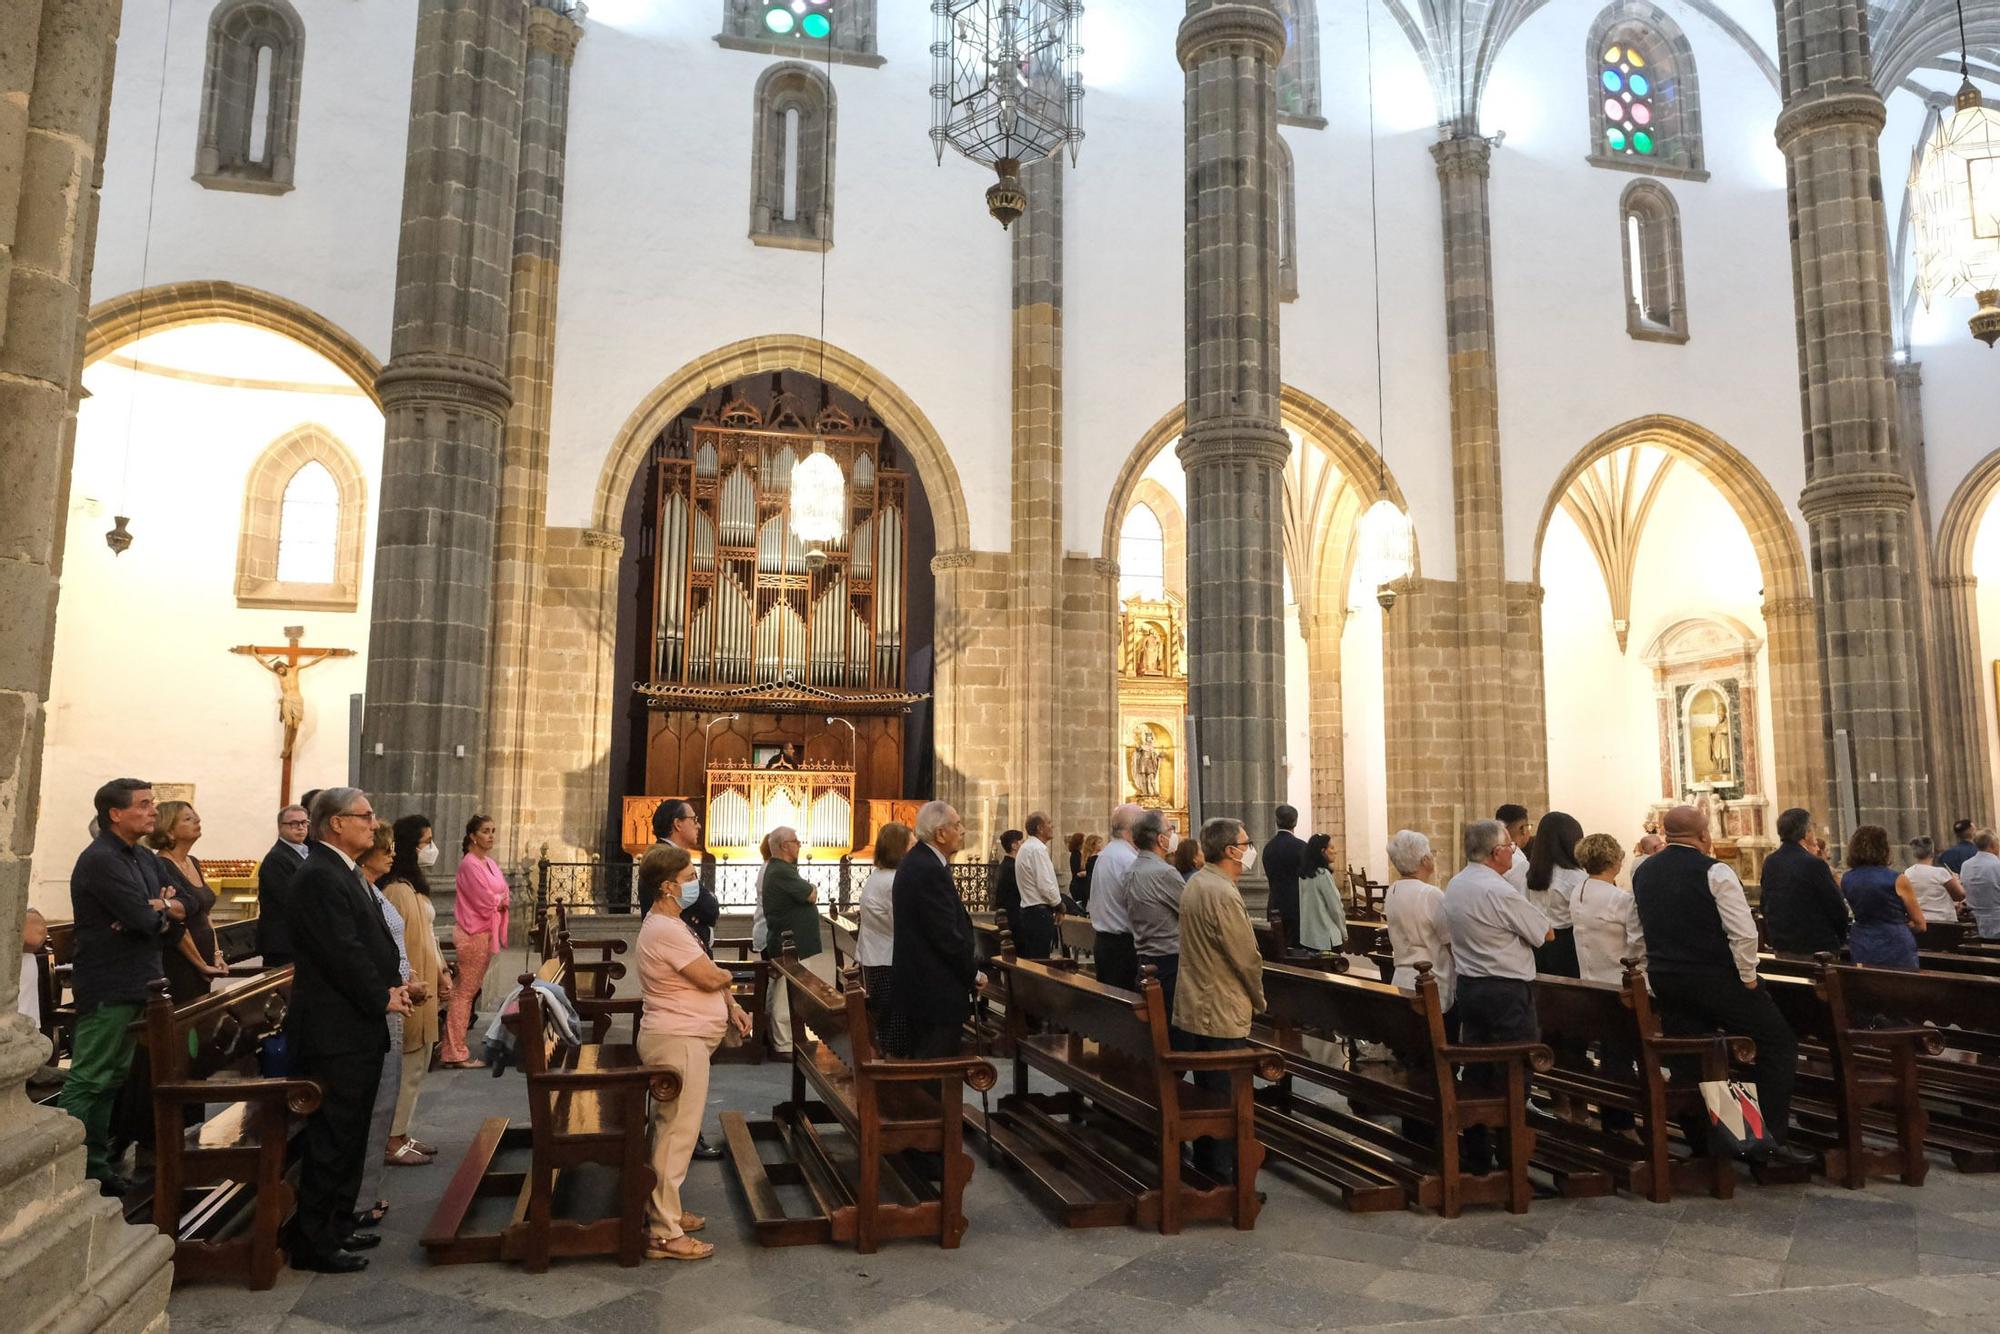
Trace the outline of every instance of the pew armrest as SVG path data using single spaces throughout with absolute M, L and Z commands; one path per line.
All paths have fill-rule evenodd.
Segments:
M 982 1057 L 965 1057 L 912 1060 L 882 1060 L 863 1062 L 859 1070 L 869 1078 L 885 1082 L 910 1082 L 961 1079 L 976 1091 L 988 1091 L 997 1084 L 997 1072 L 994 1066 Z
M 1755 1060 L 1756 1046 L 1752 1039 L 1737 1035 L 1715 1034 L 1701 1037 L 1648 1037 L 1643 1040 L 1644 1046 L 1655 1054 L 1666 1056 L 1681 1055 L 1699 1056 L 1724 1051 L 1728 1059 L 1738 1063 L 1749 1063 Z
M 673 1101 L 679 1097 L 682 1086 L 681 1073 L 669 1067 L 633 1066 L 615 1069 L 582 1071 L 570 1070 L 549 1071 L 528 1076 L 532 1085 L 555 1092 L 572 1092 L 596 1090 L 614 1091 L 622 1088 L 644 1086 L 658 1102 Z
M 1467 1064 L 1502 1064 L 1523 1060 L 1538 1072 L 1547 1072 L 1554 1067 L 1553 1053 L 1547 1045 L 1539 1042 L 1465 1045 L 1461 1044 L 1448 1044 L 1439 1049 L 1439 1056 L 1449 1061 Z
M 582 938 L 571 936 L 568 941 L 573 955 L 580 951 L 597 951 L 607 958 L 611 955 L 623 955 L 627 950 L 627 941 L 619 938 Z
M 584 996 L 576 999 L 575 1004 L 579 1017 L 587 1019 L 625 1014 L 640 1016 L 643 1010 L 643 997 L 615 997 L 599 998 Z
M 259 1078 L 246 1080 L 190 1081 L 171 1081 L 153 1084 L 152 1091 L 156 1102 L 282 1102 L 294 1114 L 307 1115 L 318 1109 L 323 1099 L 323 1088 L 316 1080 Z
M 1848 1030 L 1847 1039 L 1856 1045 L 1914 1045 L 1928 1055 L 1937 1055 L 1943 1050 L 1944 1042 L 1942 1034 L 1932 1025 L 1918 1025 L 1857 1029 Z
M 1283 1077 L 1285 1069 L 1284 1057 L 1277 1052 L 1248 1049 L 1206 1052 L 1171 1052 L 1161 1059 L 1166 1068 L 1177 1071 L 1228 1070 L 1245 1068 L 1256 1077 L 1272 1083 Z

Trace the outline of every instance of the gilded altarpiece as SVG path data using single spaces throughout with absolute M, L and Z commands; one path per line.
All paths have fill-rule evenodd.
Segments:
M 1188 789 L 1184 770 L 1185 728 L 1188 695 L 1185 603 L 1171 592 L 1159 600 L 1133 596 L 1121 608 L 1118 648 L 1119 762 L 1122 799 L 1172 814 L 1187 829 Z
M 1763 859 L 1774 846 L 1769 798 L 1763 787 L 1759 734 L 1757 656 L 1763 642 L 1733 618 L 1714 617 L 1679 620 L 1657 636 L 1643 658 L 1653 673 L 1659 750 L 1659 796 L 1649 810 L 1649 825 L 1656 828 L 1661 815 L 1674 805 L 1691 804 L 1707 814 L 1716 857 L 1732 864 L 1746 884 L 1759 880 Z

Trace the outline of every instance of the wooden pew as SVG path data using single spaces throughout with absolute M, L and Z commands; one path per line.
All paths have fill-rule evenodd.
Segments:
M 852 916 L 836 912 L 828 912 L 822 916 L 830 937 L 836 976 L 843 976 L 849 968 L 859 966 L 858 956 L 859 930 L 858 920 Z
M 1671 1202 L 1677 1192 L 1704 1190 L 1719 1200 L 1733 1197 L 1737 1176 L 1732 1159 L 1706 1155 L 1707 1145 L 1688 1146 L 1694 1156 L 1675 1156 L 1671 1150 L 1673 1128 L 1681 1115 L 1704 1110 L 1698 1083 L 1728 1078 L 1731 1059 L 1746 1062 L 1754 1058 L 1754 1045 L 1748 1039 L 1721 1035 L 1680 1038 L 1664 1037 L 1643 973 L 1627 960 L 1622 986 L 1544 975 L 1537 977 L 1534 990 L 1541 1035 L 1555 1053 L 1577 1053 L 1610 1039 L 1638 1054 L 1636 1071 L 1614 1073 L 1602 1065 L 1558 1066 L 1534 1073 L 1533 1084 L 1547 1093 L 1635 1114 L 1641 1143 L 1585 1125 L 1543 1118 L 1537 1122 L 1536 1164 L 1561 1181 L 1575 1171 L 1605 1171 L 1622 1188 L 1657 1203 Z M 1698 1061 L 1698 1074 L 1692 1080 L 1677 1077 L 1665 1067 L 1676 1058 Z
M 486 1118 L 457 1169 L 423 1235 L 422 1244 L 434 1263 L 516 1260 L 529 1272 L 546 1272 L 552 1256 L 615 1255 L 623 1267 L 640 1265 L 645 1252 L 645 1206 L 656 1180 L 650 1165 L 648 1095 L 662 1103 L 679 1097 L 682 1078 L 673 1069 L 643 1065 L 632 1045 L 566 1041 L 532 983 L 538 980 L 569 986 L 560 949 L 557 958 L 545 961 L 537 973 L 521 973 L 518 1011 L 509 1018 L 526 1084 L 530 1125 L 522 1129 L 502 1117 Z M 617 1173 L 618 1205 L 613 1217 L 586 1220 L 556 1218 L 553 1199 L 563 1173 L 593 1163 Z M 465 1222 L 476 1200 L 495 1195 L 516 1198 L 511 1222 L 497 1231 L 467 1232 Z M 604 1005 L 628 1014 L 639 1000 L 577 1003 L 585 1024 L 596 1023 Z M 525 1149 L 530 1157 L 526 1170 L 499 1170 L 498 1156 Z
M 1410 1203 L 1437 1208 L 1444 1217 L 1457 1217 L 1465 1204 L 1502 1203 L 1513 1213 L 1526 1212 L 1531 1196 L 1527 1173 L 1535 1139 L 1526 1122 L 1526 1095 L 1532 1072 L 1549 1070 L 1554 1057 L 1542 1043 L 1474 1045 L 1447 1042 L 1436 984 L 1427 965 L 1419 965 L 1415 989 L 1268 962 L 1263 969 L 1267 1008 L 1257 1036 L 1262 1050 L 1281 1058 L 1286 1079 L 1258 1096 L 1258 1129 L 1273 1153 L 1334 1185 L 1350 1208 L 1360 1211 L 1401 1208 Z M 1431 1143 L 1389 1129 L 1364 1116 L 1297 1094 L 1299 1081 L 1327 1089 L 1374 1112 L 1388 1112 L 1432 1128 Z M 1474 1175 L 1461 1167 L 1460 1132 L 1476 1125 L 1501 1130 L 1505 1141 L 1498 1170 Z M 1309 1037 L 1331 1046 L 1342 1039 L 1380 1043 L 1399 1054 L 1403 1067 L 1341 1065 L 1306 1044 Z M 1454 1078 L 1454 1065 L 1497 1064 L 1504 1071 L 1505 1093 L 1497 1096 L 1469 1098 Z
M 770 964 L 755 954 L 750 937 L 716 937 L 712 943 L 712 960 L 732 976 L 732 994 L 737 1003 L 752 1019 L 752 1034 L 739 1045 L 719 1047 L 711 1056 L 712 1063 L 742 1063 L 761 1064 L 770 1054 L 768 991 L 770 984 Z
M 1351 965 L 1345 954 L 1338 952 L 1321 952 L 1300 947 L 1296 948 L 1287 945 L 1281 924 L 1265 921 L 1253 921 L 1252 925 L 1260 956 L 1265 962 L 1287 963 L 1316 970 L 1343 974 L 1349 971 Z
M 597 999 L 607 999 L 615 993 L 615 983 L 626 976 L 626 965 L 615 958 L 627 952 L 627 943 L 623 938 L 579 936 L 575 934 L 567 905 L 557 902 L 549 906 L 533 933 L 543 961 L 556 957 L 559 944 L 566 943 L 570 953 L 568 989 L 574 994 Z
M 956 1249 L 967 1227 L 962 1199 L 974 1166 L 962 1146 L 962 1084 L 989 1090 L 998 1077 L 992 1065 L 976 1055 L 922 1060 L 891 1060 L 877 1052 L 859 969 L 848 970 L 838 991 L 799 962 L 788 934 L 784 953 L 774 963 L 775 981 L 788 988 L 793 1044 L 791 1099 L 774 1108 L 771 1121 L 752 1124 L 739 1112 L 724 1112 L 721 1120 L 733 1167 L 749 1203 L 758 1240 L 765 1247 L 850 1241 L 860 1254 L 874 1253 L 885 1238 L 935 1237 L 942 1248 Z M 785 1210 L 779 1186 L 804 1187 L 814 1200 L 817 1213 L 794 1216 Z M 820 1129 L 836 1124 L 843 1128 L 855 1152 L 851 1167 L 838 1160 Z M 911 1155 L 931 1155 L 941 1161 L 940 1181 L 933 1183 Z M 783 1162 L 766 1161 L 759 1143 L 777 1143 L 786 1151 Z
M 135 1221 L 149 1221 L 174 1240 L 176 1279 L 228 1277 L 258 1291 L 272 1287 L 283 1260 L 278 1235 L 294 1209 L 295 1195 L 285 1176 L 295 1140 L 322 1097 L 322 1087 L 311 1079 L 263 1078 L 258 1064 L 261 1042 L 282 1028 L 293 972 L 288 966 L 217 990 L 176 1009 L 168 997 L 164 978 L 155 982 L 140 1022 L 150 1065 L 156 1156 L 149 1204 Z M 206 1118 L 192 1127 L 185 1120 L 188 1104 L 207 1104 Z
M 1087 971 L 1091 969 L 1094 957 L 1095 931 L 1088 916 L 1057 913 L 1056 919 L 1058 951 L 1061 957 L 1073 961 Z
M 1258 1139 L 1252 1092 L 1252 1076 L 1278 1077 L 1281 1063 L 1259 1050 L 1196 1053 L 1171 1050 L 1162 992 L 1150 966 L 1143 966 L 1139 991 L 1108 987 L 1065 963 L 1015 959 L 1009 949 L 991 962 L 1006 983 L 1006 1042 L 1014 1061 L 1013 1087 L 990 1115 L 969 1109 L 965 1113 L 1001 1156 L 1028 1175 L 1032 1185 L 1054 1202 L 1065 1227 L 1141 1224 L 1178 1234 L 1185 1220 L 1215 1219 L 1249 1231 L 1262 1207 L 1254 1183 L 1265 1152 Z M 1236 1141 L 1235 1183 L 1221 1183 L 1182 1165 L 1182 1146 L 1204 1136 Z M 1228 1095 L 1198 1087 L 1182 1077 L 1197 1070 L 1224 1072 L 1232 1083 Z M 1064 1086 L 1059 1094 L 1030 1091 L 1030 1070 Z

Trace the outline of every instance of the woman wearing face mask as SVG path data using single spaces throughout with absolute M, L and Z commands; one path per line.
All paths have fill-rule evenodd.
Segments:
M 397 819 L 394 826 L 394 853 L 391 868 L 377 887 L 405 922 L 405 946 L 413 984 L 422 984 L 426 998 L 403 1017 L 399 1084 L 385 1152 L 386 1164 L 413 1167 L 431 1161 L 438 1150 L 409 1134 L 410 1122 L 439 1037 L 441 1004 L 451 997 L 451 980 L 435 935 L 435 909 L 426 872 L 439 858 L 429 815 L 414 814 Z
M 706 1219 L 682 1211 L 680 1194 L 700 1128 L 708 1088 L 710 1057 L 731 1024 L 745 1037 L 751 1032 L 751 1017 L 736 1004 L 730 992 L 731 974 L 713 963 L 681 915 L 700 897 L 699 874 L 685 849 L 667 843 L 652 847 L 639 862 L 639 894 L 656 891 L 639 933 L 637 953 L 643 1003 L 637 1034 L 638 1051 L 645 1065 L 671 1068 L 681 1075 L 682 1089 L 675 1101 L 653 1104 L 651 1161 L 657 1182 L 648 1203 L 648 1258 L 693 1261 L 713 1255 L 714 1247 L 689 1235 L 704 1228 Z

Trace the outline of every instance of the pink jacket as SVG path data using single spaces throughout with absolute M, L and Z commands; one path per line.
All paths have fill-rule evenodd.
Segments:
M 492 931 L 496 948 L 506 947 L 508 939 L 508 909 L 510 892 L 503 874 L 494 862 L 476 852 L 467 852 L 458 864 L 456 875 L 456 902 L 455 931 L 476 934 Z

